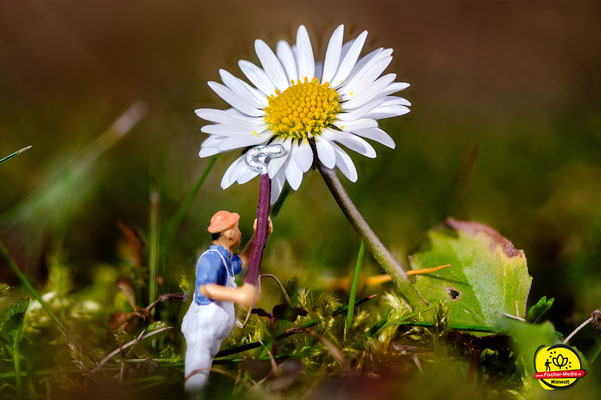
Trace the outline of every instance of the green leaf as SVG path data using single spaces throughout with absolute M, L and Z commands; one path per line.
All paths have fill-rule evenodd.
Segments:
M 5 338 L 10 338 L 12 342 L 19 331 L 23 323 L 24 317 L 30 303 L 30 299 L 26 298 L 13 303 L 4 311 L 4 314 L 0 328 L 0 335 Z
M 529 308 L 527 315 L 527 321 L 530 322 L 535 323 L 551 308 L 554 303 L 554 298 L 547 299 L 544 295 L 537 303 Z
M 452 266 L 430 273 L 417 275 L 416 288 L 424 299 L 431 303 L 446 302 L 449 309 L 449 323 L 453 325 L 474 325 L 492 327 L 503 313 L 521 317 L 526 316 L 526 303 L 532 280 L 528 273 L 525 255 L 522 251 L 515 248 L 512 243 L 492 228 L 478 222 L 447 219 L 447 228 L 429 231 L 427 243 L 415 254 L 410 258 L 412 270 L 423 269 L 448 264 Z
M 558 336 L 552 323 L 548 321 L 541 324 L 532 324 L 507 318 L 501 321 L 501 325 L 508 335 L 512 337 L 514 342 L 514 348 L 524 365 L 528 377 L 533 377 L 535 372 L 534 367 L 534 358 L 536 350 L 541 346 L 549 346 L 560 343 Z

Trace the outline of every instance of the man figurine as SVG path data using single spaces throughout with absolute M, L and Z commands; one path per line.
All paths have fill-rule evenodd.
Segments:
M 238 227 L 239 214 L 226 211 L 220 211 L 212 216 L 208 231 L 212 236 L 212 246 L 200 256 L 196 265 L 196 272 L 194 298 L 183 320 L 181 329 L 185 337 L 187 348 L 185 358 L 186 391 L 199 391 L 206 385 L 213 360 L 222 342 L 232 330 L 235 320 L 234 302 L 244 306 L 251 306 L 258 295 L 258 290 L 255 285 L 245 282 L 239 289 L 235 282 L 235 277 L 247 264 L 254 241 L 254 234 L 239 255 L 232 253 L 241 243 L 241 233 Z M 269 234 L 272 230 L 271 220 L 269 221 Z M 256 230 L 256 219 L 253 229 Z

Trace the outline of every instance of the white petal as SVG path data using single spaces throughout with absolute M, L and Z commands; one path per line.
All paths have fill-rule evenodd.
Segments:
M 350 121 L 357 120 L 362 118 L 369 112 L 375 108 L 383 104 L 386 100 L 386 98 L 377 98 L 365 104 L 360 107 L 354 109 L 347 112 L 342 112 L 338 114 L 336 118 L 341 121 Z
M 251 86 L 247 83 L 243 81 L 241 81 L 242 83 L 256 100 L 260 103 L 260 108 L 265 108 L 268 104 L 268 100 L 265 94 L 259 90 Z
M 202 147 L 212 147 L 217 148 L 218 144 L 222 142 L 224 140 L 228 138 L 226 137 L 225 137 L 217 135 L 211 135 L 202 143 Z
M 232 106 L 241 112 L 250 116 L 263 116 L 263 110 L 254 107 L 246 100 L 242 98 L 236 94 L 230 89 L 225 86 L 215 82 L 208 82 L 209 86 L 223 99 Z
M 355 96 L 351 99 L 345 102 L 344 105 L 345 110 L 353 109 L 359 107 L 373 99 L 377 96 L 384 97 L 382 93 L 384 89 L 388 87 L 394 80 L 396 78 L 396 74 L 388 74 L 381 77 L 360 94 Z
M 206 125 L 201 128 L 201 131 L 208 134 L 224 136 L 251 135 L 259 135 L 267 129 L 267 125 L 264 125 L 252 127 L 237 126 L 233 125 L 215 124 L 217 125 Z
M 405 89 L 411 85 L 409 83 L 399 82 L 393 82 L 383 90 L 380 94 L 384 96 L 388 96 L 389 95 Z
M 269 161 L 267 169 L 270 177 L 273 179 L 283 166 L 286 162 L 290 155 L 290 151 L 292 139 L 282 140 L 278 138 L 271 143 L 274 144 L 281 144 L 284 148 L 286 150 L 286 154 L 284 156 L 272 159 Z
M 378 128 L 371 128 L 369 129 L 357 130 L 353 132 L 355 134 L 371 140 L 373 140 L 393 149 L 396 147 L 393 139 L 384 131 Z
M 219 150 L 215 149 L 217 148 L 210 147 L 206 147 L 202 146 L 200 151 L 199 153 L 199 157 L 203 158 L 207 157 L 212 156 L 219 153 Z
M 245 60 L 240 60 L 238 64 L 241 70 L 252 83 L 260 90 L 266 95 L 271 95 L 275 93 L 275 86 L 263 70 L 258 67 L 254 64 Z
M 299 78 L 302 80 L 306 77 L 310 82 L 314 76 L 315 64 L 311 43 L 305 26 L 301 25 L 297 32 L 297 43 L 296 41 L 298 55 L 297 60 Z
M 225 124 L 230 124 L 234 122 L 241 125 L 248 126 L 255 126 L 264 124 L 264 121 L 262 117 L 250 117 L 241 113 L 234 109 L 230 111 L 214 109 L 197 109 L 195 112 L 197 116 L 208 121 Z
M 277 56 L 286 72 L 288 79 L 287 83 L 290 83 L 290 81 L 295 81 L 298 79 L 298 75 L 296 65 L 296 61 L 291 48 L 289 44 L 286 41 L 282 40 L 278 42 L 276 49 Z
M 364 31 L 358 36 L 348 50 L 342 61 L 338 70 L 335 76 L 332 80 L 332 86 L 339 86 L 347 78 L 354 66 L 359 56 L 367 36 L 367 31 Z
M 281 192 L 285 182 L 286 178 L 285 171 L 282 170 L 279 174 L 277 174 L 275 178 L 272 179 L 271 192 L 271 196 L 270 203 L 273 205 L 277 200 Z
M 235 182 L 242 171 L 241 164 L 245 165 L 244 159 L 246 157 L 243 155 L 234 161 L 229 167 L 226 171 L 222 179 L 221 184 L 221 188 L 225 189 L 232 185 Z
M 372 85 L 377 78 L 379 78 L 382 73 L 388 66 L 392 60 L 392 57 L 388 56 L 377 60 L 374 64 L 366 67 L 363 71 L 359 73 L 351 80 L 342 87 L 339 92 L 342 96 L 342 100 L 348 100 L 359 95 Z
M 411 104 L 407 99 L 399 97 L 392 96 L 388 96 L 384 99 L 386 100 L 381 106 L 399 105 L 407 106 L 411 106 Z
M 316 144 L 317 152 L 319 159 L 325 167 L 330 168 L 334 168 L 336 159 L 334 150 L 329 142 L 321 136 L 317 136 L 315 139 Z
M 385 48 L 381 47 L 374 50 L 365 56 L 360 58 L 355 65 L 355 66 L 347 78 L 347 82 L 352 79 L 368 65 L 383 57 L 388 56 L 392 54 L 392 49 L 388 49 L 384 50 Z
M 339 25 L 332 35 L 329 42 L 326 52 L 325 58 L 322 78 L 320 83 L 330 82 L 334 76 L 338 68 L 342 46 L 344 27 L 344 25 Z
M 335 121 L 334 124 L 335 126 L 344 131 L 351 132 L 355 130 L 371 128 L 378 126 L 377 121 L 370 119 L 360 119 L 356 120 L 343 122 L 341 121 Z
M 298 150 L 296 151 L 294 159 L 296 163 L 303 173 L 307 172 L 311 167 L 313 163 L 313 152 L 310 145 L 305 138 L 298 146 Z
M 353 70 L 349 75 L 344 83 L 344 87 L 351 84 L 351 82 L 356 81 L 360 79 L 376 65 L 382 62 L 382 60 L 390 58 L 391 60 L 392 49 L 384 49 L 380 48 L 380 51 L 374 51 L 366 56 L 360 59 L 356 64 Z M 344 88 L 340 89 L 344 91 Z
M 376 158 L 376 153 L 372 146 L 367 142 L 363 139 L 351 133 L 345 132 L 338 132 L 331 129 L 323 130 L 323 136 L 331 141 L 335 141 L 360 154 L 365 156 L 369 158 Z
M 351 39 L 343 44 L 341 51 L 340 59 L 344 59 L 344 58 L 353 44 L 355 40 L 356 39 Z
M 302 182 L 303 174 L 301 170 L 298 166 L 295 160 L 296 153 L 298 149 L 298 144 L 295 142 L 292 146 L 290 152 L 287 163 L 285 169 L 286 178 L 290 185 L 293 190 L 297 190 Z
M 388 107 L 383 107 L 372 110 L 367 114 L 368 117 L 381 119 L 394 117 L 398 117 L 402 115 L 408 114 L 411 110 L 404 106 L 392 106 Z
M 234 76 L 226 70 L 221 69 L 219 72 L 223 82 L 229 88 L 236 94 L 243 99 L 245 99 L 256 108 L 261 108 L 262 102 L 250 91 L 248 89 L 244 82 Z
M 321 76 L 323 72 L 323 62 L 319 61 L 318 60 L 315 64 L 315 69 L 314 76 Z
M 237 179 L 237 183 L 241 185 L 246 183 L 253 179 L 258 175 L 259 175 L 259 172 L 253 169 L 252 169 L 244 162 L 245 167 L 239 175 Z
M 266 74 L 280 91 L 283 91 L 289 87 L 289 82 L 280 62 L 274 53 L 264 41 L 260 40 L 255 40 L 255 50 Z
M 254 135 L 242 136 L 233 136 L 226 139 L 221 142 L 217 147 L 218 150 L 222 152 L 238 148 L 256 145 L 263 143 L 268 141 L 272 134 L 265 134 L 260 137 Z
M 394 105 L 392 106 L 381 106 L 374 109 L 369 112 L 370 113 L 365 114 L 365 117 L 373 118 L 378 119 L 382 119 L 399 116 L 409 113 L 410 111 L 409 107 L 398 105 Z
M 349 155 L 336 145 L 332 144 L 333 147 L 336 154 L 336 165 L 341 172 L 352 182 L 356 182 L 358 177 L 356 168 L 352 160 Z

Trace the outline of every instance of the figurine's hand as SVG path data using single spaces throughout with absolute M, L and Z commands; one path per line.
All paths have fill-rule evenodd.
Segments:
M 256 302 L 258 295 L 258 286 L 248 283 L 244 283 L 241 287 L 237 288 L 238 299 L 236 301 L 239 305 L 247 307 L 252 307 Z
M 268 219 L 268 234 L 271 234 L 273 231 L 273 225 L 271 220 L 269 216 Z M 257 219 L 254 220 L 253 228 L 253 232 L 256 232 L 257 224 Z
M 254 304 L 258 295 L 258 286 L 253 285 L 245 282 L 241 287 L 235 288 L 226 287 L 218 284 L 205 284 L 199 286 L 199 292 L 213 300 L 226 301 L 231 301 L 243 306 L 250 307 Z

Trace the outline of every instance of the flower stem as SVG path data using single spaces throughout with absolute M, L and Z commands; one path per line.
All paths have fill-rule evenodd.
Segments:
M 416 290 L 401 266 L 379 239 L 360 213 L 343 187 L 334 170 L 327 168 L 318 161 L 318 168 L 327 186 L 344 214 L 364 242 L 367 248 L 375 259 L 380 265 L 391 277 L 400 294 L 408 303 L 413 308 L 426 304 Z
M 257 210 L 257 226 L 255 234 L 255 238 L 251 252 L 248 267 L 248 272 L 245 281 L 252 284 L 256 284 L 262 260 L 263 254 L 267 239 L 268 233 L 268 219 L 270 208 L 271 186 L 271 180 L 268 174 L 266 173 L 261 175 L 259 185 L 259 194 Z

